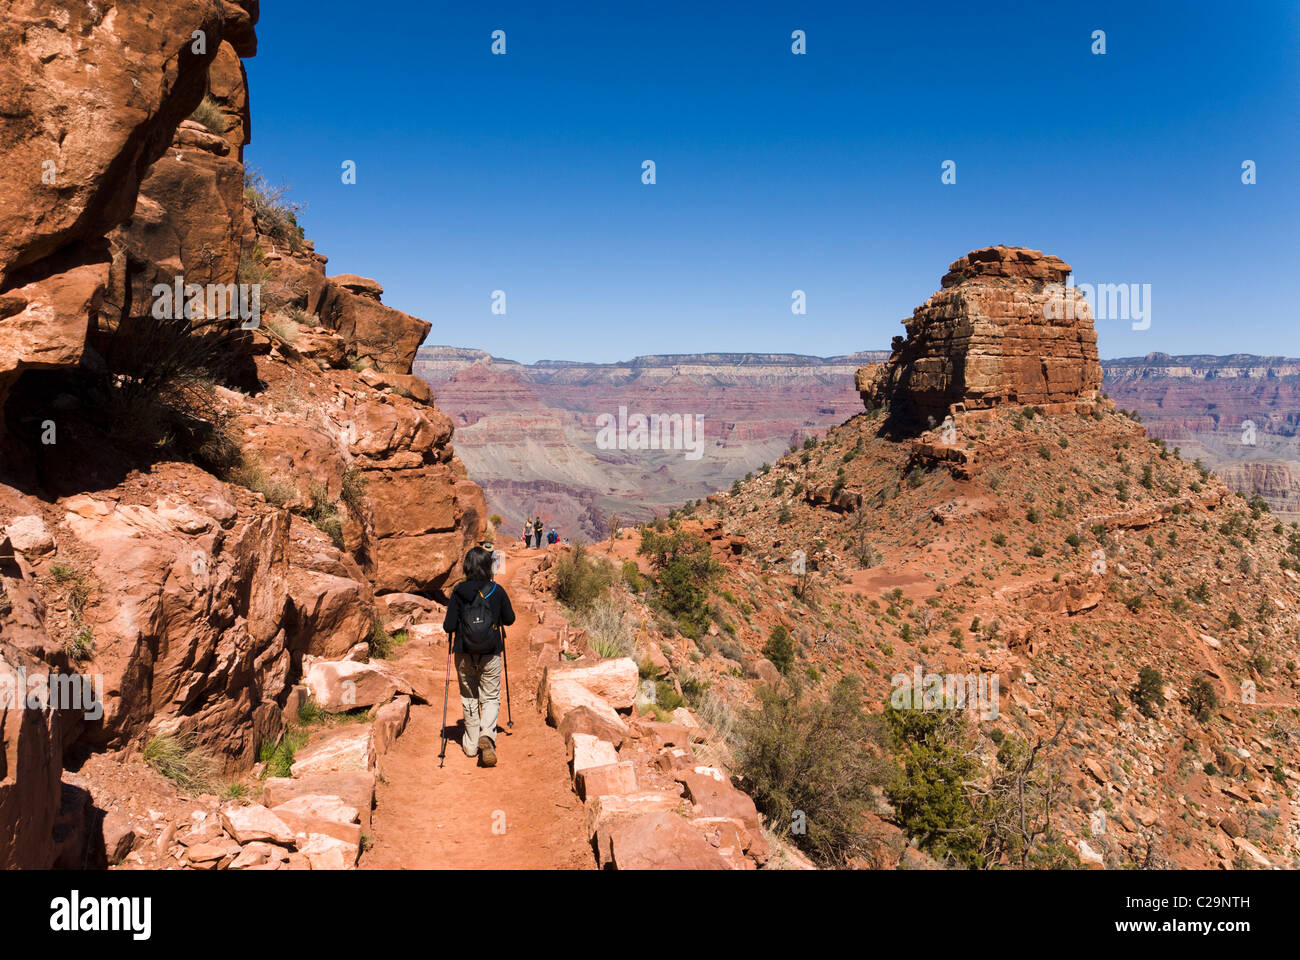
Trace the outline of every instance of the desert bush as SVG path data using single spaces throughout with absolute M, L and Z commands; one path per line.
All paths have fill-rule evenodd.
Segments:
M 78 618 L 74 618 L 74 632 L 65 644 L 65 651 L 72 660 L 79 663 L 92 659 L 94 655 L 94 634 L 92 628 Z
M 900 709 L 891 705 L 885 714 L 893 749 L 901 764 L 901 774 L 887 791 L 898 821 L 919 846 L 937 858 L 972 866 L 977 864 L 986 838 L 966 794 L 965 783 L 975 778 L 981 770 L 972 750 L 969 724 L 960 710 L 924 710 L 906 705 Z
M 574 610 L 585 611 L 599 598 L 605 596 L 614 580 L 613 564 L 603 558 L 594 556 L 580 543 L 573 550 L 563 553 L 554 565 L 555 585 L 555 595 L 560 602 Z
M 296 496 L 296 489 L 289 482 L 268 475 L 260 460 L 254 457 L 247 457 L 242 460 L 240 465 L 230 472 L 229 479 L 264 497 L 269 504 L 282 508 Z
M 873 790 L 891 782 L 895 771 L 882 749 L 887 737 L 879 716 L 864 712 L 858 682 L 847 678 L 836 685 L 825 702 L 798 692 L 793 695 L 767 687 L 758 690 L 758 706 L 740 715 L 735 729 L 737 762 L 751 797 L 777 833 L 791 840 L 823 866 L 843 866 L 850 858 L 868 853 L 862 820 L 874 807 Z M 706 697 L 700 715 L 709 718 L 716 709 L 712 697 Z
M 769 660 L 783 673 L 788 672 L 794 661 L 794 643 L 786 627 L 782 624 L 777 624 L 772 629 L 762 651 L 764 656 Z
M 245 171 L 245 201 L 262 233 L 287 246 L 295 253 L 305 249 L 305 234 L 297 219 L 302 209 L 302 204 L 290 202 L 285 199 L 288 187 L 272 188 L 259 170 Z
M 1163 704 L 1164 700 L 1163 693 L 1164 680 L 1159 671 L 1152 667 L 1146 666 L 1139 671 L 1138 681 L 1132 692 L 1132 697 L 1141 712 L 1148 717 L 1154 716 L 1157 707 Z
M 344 539 L 342 529 L 342 522 L 337 503 L 328 500 L 327 491 L 323 484 L 314 484 L 311 491 L 312 506 L 306 515 L 311 523 L 327 535 L 338 549 L 344 549 Z
M 615 597 L 607 594 L 595 599 L 578 619 L 578 624 L 587 631 L 589 645 L 601 658 L 630 657 L 635 653 L 635 637 L 628 621 L 627 610 Z
M 1197 677 L 1191 684 L 1187 697 L 1187 706 L 1197 720 L 1204 723 L 1210 719 L 1214 710 L 1219 706 L 1217 694 L 1211 681 L 1204 677 Z
M 408 635 L 404 630 L 391 634 L 386 630 L 380 617 L 375 615 L 372 621 L 372 632 L 369 641 L 371 658 L 384 659 L 390 659 L 399 647 L 408 642 Z
M 291 345 L 299 339 L 299 332 L 297 326 L 280 320 L 268 319 L 263 326 L 266 331 L 285 343 Z
M 657 573 L 655 597 L 667 612 L 676 618 L 683 634 L 698 639 L 705 629 L 709 620 L 708 603 L 708 589 L 720 566 L 713 560 L 709 543 L 672 528 L 668 533 L 648 529 L 644 532 L 639 552 L 649 558 Z
M 641 593 L 644 588 L 644 583 L 637 564 L 633 561 L 629 559 L 622 564 L 621 571 L 622 578 L 632 592 L 637 594 Z

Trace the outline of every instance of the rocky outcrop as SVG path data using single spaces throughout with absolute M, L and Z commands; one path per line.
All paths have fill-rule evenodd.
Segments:
M 322 323 L 349 342 L 351 358 L 380 370 L 409 374 L 417 349 L 432 327 L 430 323 L 383 305 L 380 301 L 381 288 L 377 283 L 350 275 L 342 275 L 327 281 L 315 306 Z
M 952 263 L 941 287 L 905 321 L 906 337 L 895 337 L 889 362 L 859 368 L 855 382 L 868 408 L 885 406 L 899 423 L 924 424 L 932 418 L 936 423 L 954 410 L 988 408 L 1003 404 L 1054 404 L 1093 399 L 1102 379 L 1090 309 L 1083 295 L 1063 286 L 1072 268 L 1058 258 L 1023 248 L 998 246 L 976 250 Z
M 103 827 L 105 850 L 86 860 L 95 796 L 59 780 L 64 751 L 136 750 L 163 738 L 209 757 L 228 774 L 247 770 L 293 719 L 307 689 L 299 682 L 320 657 L 364 665 L 378 620 L 376 596 L 392 591 L 441 592 L 456 575 L 466 548 L 483 534 L 484 498 L 451 450 L 452 426 L 410 367 L 430 324 L 381 304 L 379 283 L 348 274 L 331 278 L 290 212 L 248 200 L 242 156 L 252 130 L 243 58 L 256 52 L 257 0 L 179 0 L 163 10 L 20 2 L 8 6 L 0 34 L 9 53 L 0 68 L 0 98 L 12 106 L 0 135 L 0 161 L 14 174 L 0 190 L 0 423 L 13 427 L 0 460 L 0 681 L 21 669 L 103 677 L 102 713 L 0 708 L 0 866 L 39 867 L 118 859 L 125 834 Z M 159 421 L 159 443 L 139 442 L 157 411 L 146 404 L 103 414 L 118 349 L 149 362 L 160 350 L 148 333 L 156 284 L 253 285 L 261 292 L 261 322 L 232 336 L 233 370 L 153 387 L 182 413 Z M 222 826 L 182 840 L 188 865 L 252 867 L 285 860 L 261 848 L 286 846 L 303 865 L 336 864 L 335 836 L 260 834 L 232 813 Z M 402 731 L 405 684 L 361 686 L 383 713 L 364 768 Z M 346 709 L 353 685 L 347 677 L 329 689 L 330 704 Z M 417 596 L 399 608 L 422 620 L 437 604 Z M 58 442 L 34 443 L 32 424 L 57 424 Z M 316 768 L 333 770 L 327 749 Z
M 257 0 L 181 0 L 158 10 L 129 6 L 100 6 L 59 0 L 50 4 L 21 0 L 7 5 L 0 40 L 7 54 L 0 68 L 0 100 L 9 105 L 0 138 L 0 164 L 8 171 L 0 204 L 0 404 L 22 370 L 74 367 L 81 360 L 86 338 L 108 284 L 110 255 L 105 236 L 132 214 L 141 182 L 169 145 L 181 121 L 198 106 L 207 89 L 208 69 L 228 41 L 232 51 L 249 56 L 255 49 L 252 27 L 257 15 Z
M 1236 461 L 1217 464 L 1215 470 L 1230 488 L 1247 496 L 1258 494 L 1266 500 L 1274 512 L 1287 515 L 1300 515 L 1300 462 L 1292 461 Z

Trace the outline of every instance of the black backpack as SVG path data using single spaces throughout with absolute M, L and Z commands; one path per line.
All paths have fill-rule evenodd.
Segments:
M 495 591 L 497 586 L 494 582 L 486 595 L 480 590 L 471 604 L 462 610 L 458 629 L 463 651 L 476 655 L 495 654 L 499 637 L 497 625 L 488 599 Z

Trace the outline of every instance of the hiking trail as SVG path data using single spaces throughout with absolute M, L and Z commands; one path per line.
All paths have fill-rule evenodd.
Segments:
M 428 679 L 429 703 L 413 705 L 406 730 L 383 760 L 383 776 L 377 784 L 371 847 L 360 859 L 361 869 L 593 869 L 596 863 L 585 836 L 583 805 L 570 787 L 565 744 L 558 731 L 548 726 L 534 705 L 537 677 L 533 671 L 527 635 L 537 626 L 536 599 L 526 585 L 544 552 L 507 544 L 505 570 L 497 579 L 510 595 L 517 622 L 505 632 L 514 725 L 509 729 L 504 684 L 497 740 L 498 766 L 488 769 L 463 754 L 458 737 L 462 714 L 453 667 L 447 710 L 448 741 L 445 765 L 439 770 L 440 728 L 447 659 L 445 637 L 440 645 L 410 645 L 400 661 L 415 660 Z

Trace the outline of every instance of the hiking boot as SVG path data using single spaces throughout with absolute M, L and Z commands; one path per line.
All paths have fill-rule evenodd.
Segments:
M 497 760 L 494 745 L 491 739 L 486 736 L 479 737 L 478 747 L 480 762 L 483 767 L 495 767 Z

